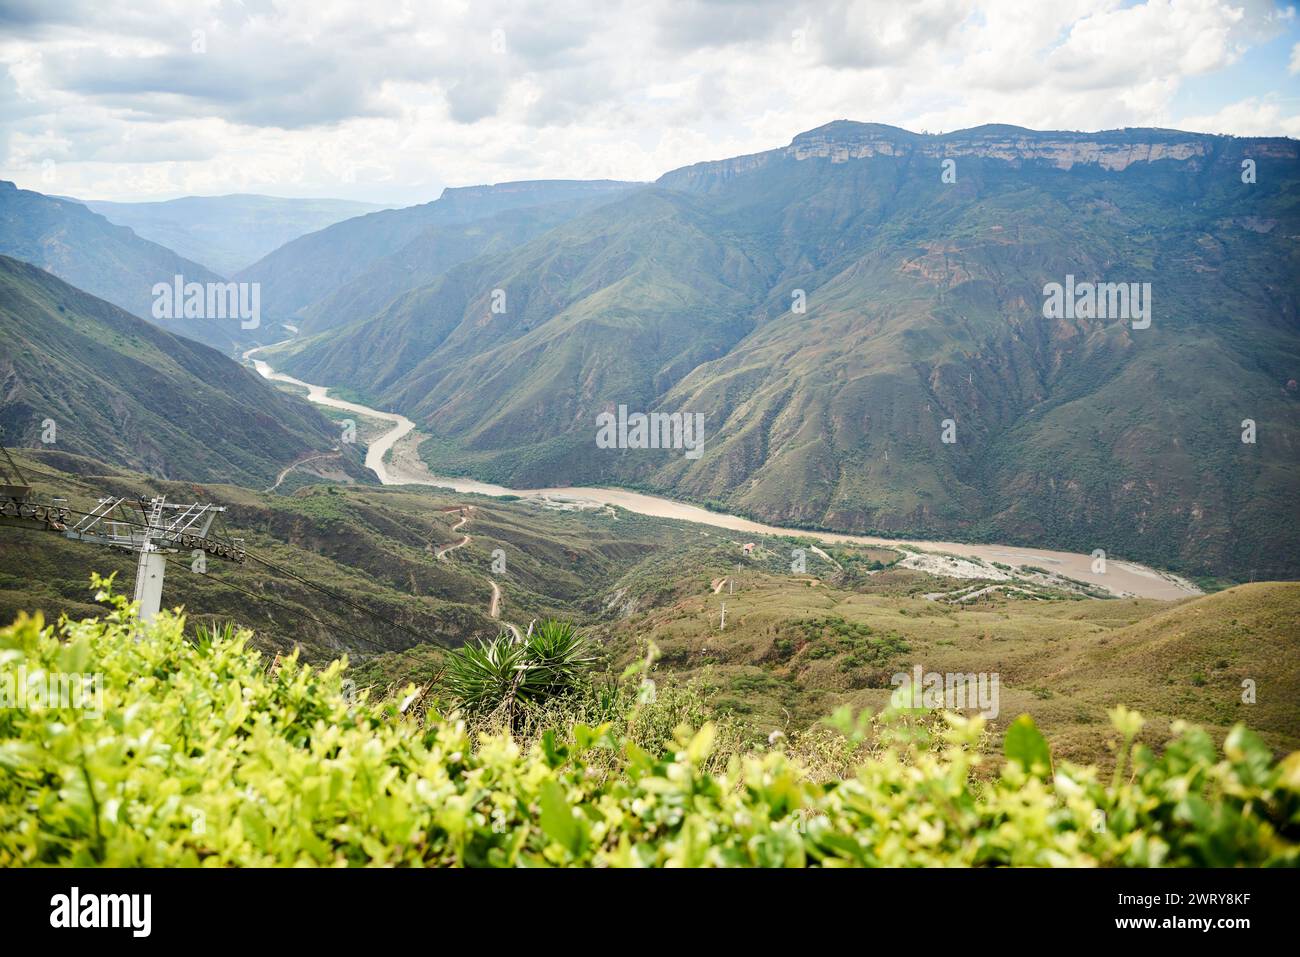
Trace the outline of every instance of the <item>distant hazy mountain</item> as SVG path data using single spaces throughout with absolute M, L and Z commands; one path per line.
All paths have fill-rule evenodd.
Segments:
M 1236 138 L 1157 130 L 1061 134 L 994 125 L 935 137 L 873 124 L 838 122 L 796 137 L 788 148 L 680 169 L 515 249 L 474 259 L 387 304 L 373 319 L 287 350 L 281 360 L 296 376 L 353 389 L 407 413 L 440 438 L 438 467 L 463 469 L 512 485 L 617 482 L 672 492 L 776 521 L 839 529 L 1055 545 L 1165 563 L 1193 572 L 1300 574 L 1300 391 L 1300 143 L 1282 138 Z M 596 448 L 596 415 L 624 403 L 631 411 L 702 412 L 707 422 L 704 456 Z M 1044 311 L 1046 286 L 1076 282 L 1150 283 L 1151 321 Z M 506 310 L 492 310 L 493 289 L 504 291 Z
M 375 204 L 335 199 L 300 199 L 244 194 L 206 197 L 192 196 L 167 201 L 128 203 L 75 199 L 117 225 L 130 227 L 141 237 L 160 244 L 227 277 L 248 266 L 287 242 L 335 223 L 384 208 Z
M 41 446 L 94 457 L 160 477 L 244 484 L 259 488 L 271 485 L 280 469 L 315 450 L 329 450 L 338 444 L 339 428 L 306 403 L 276 390 L 260 377 L 208 347 L 165 332 L 26 263 L 0 255 L 0 420 L 6 446 Z M 345 445 L 343 453 L 354 461 L 358 454 Z
M 199 319 L 159 320 L 152 317 L 153 290 L 157 283 L 174 283 L 174 277 L 181 274 L 186 282 L 206 283 L 223 281 L 222 277 L 154 242 L 139 237 L 128 227 L 115 225 L 82 204 L 16 188 L 13 183 L 0 181 L 0 253 L 34 264 L 85 291 L 106 300 L 175 333 L 213 346 L 229 354 L 264 334 L 255 329 L 244 330 L 237 319 Z
M 541 181 L 446 189 L 438 200 L 418 206 L 377 212 L 351 219 L 296 239 L 238 273 L 235 279 L 261 282 L 264 313 L 273 321 L 295 321 L 301 312 L 307 314 L 307 325 L 320 328 L 364 318 L 398 292 L 430 280 L 442 269 L 501 243 L 514 244 L 513 234 L 527 239 L 564 214 L 563 204 L 573 205 L 573 214 L 600 200 L 611 200 L 637 185 L 610 181 Z M 550 206 L 550 211 L 499 219 L 484 232 L 458 228 L 508 211 Z M 333 292 L 362 277 L 366 277 L 332 305 L 324 302 Z M 367 311 L 337 313 L 336 309 L 356 301 Z M 365 276 L 373 266 L 377 271 L 373 279 Z
M 608 193 L 599 190 L 596 195 L 506 211 L 468 222 L 430 226 L 395 252 L 372 263 L 365 271 L 322 298 L 299 310 L 295 322 L 304 336 L 371 317 L 399 295 L 430 283 L 453 266 L 479 255 L 510 250 L 610 200 Z

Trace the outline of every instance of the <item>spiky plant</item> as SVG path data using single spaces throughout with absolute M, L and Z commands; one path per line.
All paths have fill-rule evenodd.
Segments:
M 586 668 L 593 659 L 586 639 L 571 623 L 549 620 L 532 627 L 524 638 L 518 640 L 506 631 L 489 640 L 467 645 L 448 656 L 443 681 L 444 689 L 462 710 L 475 714 L 499 717 L 504 723 L 513 725 L 522 705 L 540 703 L 578 688 L 586 676 Z
M 195 624 L 194 631 L 194 640 L 196 645 L 202 648 L 208 648 L 218 643 L 229 643 L 235 640 L 240 630 L 239 626 L 230 621 L 216 622 L 217 621 L 207 622 L 200 621 Z

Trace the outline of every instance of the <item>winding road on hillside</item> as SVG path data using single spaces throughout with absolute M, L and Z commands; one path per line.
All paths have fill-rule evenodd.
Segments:
M 327 458 L 334 456 L 337 453 L 331 452 L 308 456 L 295 462 L 288 466 L 280 472 L 275 483 L 262 491 L 269 492 L 276 490 L 283 482 L 290 472 L 309 462 Z
M 502 595 L 502 590 L 496 581 L 489 576 L 487 579 L 491 587 L 491 596 L 488 612 L 489 619 L 500 620 L 500 607 Z M 463 534 L 461 540 L 436 552 L 434 557 L 438 560 L 447 561 L 447 554 L 468 544 L 471 540 L 471 535 Z M 469 521 L 475 506 L 470 505 L 462 507 L 461 516 L 455 524 L 449 530 L 455 533 Z M 521 639 L 521 634 L 517 626 L 508 622 L 501 622 L 505 627 L 510 630 L 516 639 Z
M 243 355 L 263 377 L 307 389 L 309 401 L 392 423 L 394 427 L 369 445 L 365 462 L 384 485 L 417 484 L 447 488 L 461 493 L 585 502 L 617 506 L 644 515 L 696 523 L 745 533 L 812 538 L 825 543 L 861 544 L 888 547 L 901 546 L 1017 566 L 1037 566 L 1078 581 L 1085 582 L 1119 596 L 1175 600 L 1202 594 L 1194 585 L 1178 577 L 1135 563 L 1108 558 L 1105 572 L 1094 572 L 1092 555 L 1028 547 L 900 539 L 779 527 L 661 497 L 616 488 L 572 487 L 519 490 L 469 479 L 405 470 L 400 464 L 383 461 L 397 442 L 415 430 L 415 423 L 401 414 L 387 413 L 328 396 L 328 387 L 310 384 L 277 372 L 265 361 L 253 359 L 254 348 Z
M 467 534 L 462 536 L 461 540 L 440 550 L 435 553 L 435 558 L 439 560 L 445 560 L 445 556 L 450 552 L 466 545 L 471 541 L 471 537 Z M 458 531 L 461 527 L 469 521 L 469 514 L 462 513 L 460 519 L 451 527 L 450 531 L 454 532 Z M 496 617 L 494 613 L 491 617 Z

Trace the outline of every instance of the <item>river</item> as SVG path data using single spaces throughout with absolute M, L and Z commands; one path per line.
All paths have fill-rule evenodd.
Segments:
M 329 396 L 328 387 L 307 383 L 274 370 L 267 362 L 251 358 L 258 348 L 243 354 L 261 376 L 307 389 L 310 402 L 391 423 L 393 428 L 370 443 L 364 463 L 384 485 L 420 484 L 497 497 L 504 495 L 616 506 L 644 515 L 678 520 L 754 534 L 807 536 L 825 542 L 888 546 L 901 545 L 1016 566 L 1033 565 L 1107 590 L 1113 594 L 1174 601 L 1201 593 L 1194 585 L 1179 578 L 1136 563 L 1107 559 L 1105 573 L 1094 572 L 1091 555 L 1028 547 L 887 538 L 779 527 L 665 498 L 617 488 L 593 487 L 567 487 L 528 489 L 515 489 L 464 478 L 404 470 L 397 462 L 384 461 L 397 442 L 415 430 L 415 423 L 401 414 L 385 412 Z

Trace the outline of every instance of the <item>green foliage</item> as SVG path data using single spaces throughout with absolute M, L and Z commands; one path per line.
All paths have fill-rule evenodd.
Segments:
M 799 621 L 798 626 L 807 645 L 806 656 L 815 659 L 843 652 L 847 653 L 841 663 L 842 670 L 875 665 L 884 665 L 911 650 L 908 642 L 899 634 L 873 635 L 871 627 L 861 623 L 850 622 L 839 616 L 823 616 L 818 618 Z
M 611 739 L 635 746 L 650 753 L 659 754 L 672 746 L 679 727 L 697 728 L 712 720 L 716 728 L 715 747 L 703 767 L 714 772 L 724 770 L 731 757 L 745 752 L 743 725 L 733 716 L 709 703 L 709 692 L 699 680 L 656 689 L 653 682 L 637 684 L 622 681 L 586 684 L 574 693 L 521 707 L 511 738 L 524 750 L 536 745 L 553 754 L 564 752 L 575 727 L 603 727 Z M 601 773 L 618 768 L 620 762 L 615 751 L 589 752 L 587 763 L 588 773 Z M 500 724 L 465 715 L 467 728 L 471 735 L 500 732 Z M 436 713 L 429 718 L 435 722 L 442 720 Z
M 472 714 L 499 716 L 512 727 L 522 706 L 539 703 L 575 690 L 583 680 L 593 659 L 586 639 L 572 624 L 549 620 L 539 624 L 518 640 L 505 630 L 489 640 L 467 645 L 448 655 L 443 686 L 460 709 Z
M 241 635 L 194 643 L 185 639 L 183 619 L 165 613 L 146 627 L 133 620 L 121 598 L 101 619 L 46 626 L 25 616 L 0 632 L 0 669 L 35 676 L 70 670 L 103 675 L 103 701 L 99 713 L 54 706 L 0 709 L 0 865 L 218 866 L 323 865 L 564 866 L 857 866 L 902 865 L 1156 866 L 1294 865 L 1300 862 L 1300 753 L 1279 761 L 1244 727 L 1231 732 L 1220 755 L 1207 733 L 1184 726 L 1160 755 L 1132 743 L 1142 719 L 1121 709 L 1111 716 L 1124 743 L 1112 783 L 1103 786 L 1095 769 L 1058 762 L 1052 775 L 1034 757 L 1043 747 L 1031 722 L 1021 718 L 1014 759 L 989 780 L 979 778 L 981 721 L 932 715 L 938 736 L 925 747 L 902 743 L 875 751 L 842 779 L 818 782 L 784 749 L 733 755 L 719 768 L 720 725 L 679 726 L 663 748 L 611 721 L 544 732 L 526 748 L 507 732 L 474 736 L 456 716 L 421 723 L 396 704 L 349 700 L 342 687 L 343 662 L 318 671 L 289 658 L 271 670 Z M 863 723 L 843 715 L 851 734 Z
M 198 623 L 194 629 L 194 640 L 199 646 L 208 647 L 220 642 L 234 642 L 239 636 L 240 630 L 237 624 L 233 622 L 227 621 L 222 623 L 204 622 Z
M 1028 715 L 1020 715 L 1008 728 L 1004 737 L 1004 751 L 1009 760 L 1018 762 L 1024 770 L 1035 773 L 1051 772 L 1051 757 L 1048 743 Z

